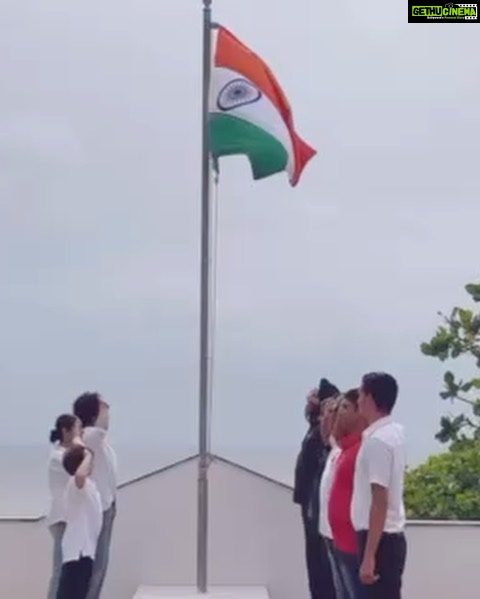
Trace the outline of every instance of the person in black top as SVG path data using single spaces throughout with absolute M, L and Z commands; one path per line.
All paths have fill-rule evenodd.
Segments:
M 325 545 L 319 533 L 319 484 L 330 448 L 324 444 L 321 437 L 318 422 L 320 417 L 321 405 L 324 400 L 338 394 L 339 390 L 326 379 L 322 378 L 318 389 L 309 393 L 305 410 L 305 415 L 309 426 L 302 443 L 301 449 L 296 462 L 293 501 L 301 507 L 301 511 L 305 537 L 307 572 L 311 599 L 335 599 L 335 593 L 330 565 Z

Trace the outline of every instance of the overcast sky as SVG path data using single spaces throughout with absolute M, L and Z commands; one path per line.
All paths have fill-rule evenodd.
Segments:
M 441 412 L 451 409 L 438 398 L 443 366 L 422 356 L 418 345 L 435 331 L 437 312 L 464 300 L 463 284 L 478 277 L 480 95 L 478 27 L 461 24 L 408 25 L 405 0 L 332 1 L 216 0 L 215 17 L 267 60 L 278 76 L 292 104 L 299 133 L 319 151 L 294 191 L 283 174 L 254 184 L 245 158 L 223 159 L 219 194 L 218 305 L 215 373 L 214 440 L 217 445 L 295 445 L 303 433 L 302 411 L 305 392 L 324 375 L 343 388 L 357 384 L 364 371 L 383 368 L 398 376 L 401 388 L 397 417 L 406 425 L 413 460 L 437 449 L 433 439 Z M 44 442 L 53 418 L 84 389 L 100 389 L 112 403 L 113 433 L 117 443 L 183 444 L 196 442 L 199 255 L 201 47 L 201 12 L 198 0 L 81 0 L 0 0 L 0 395 L 2 403 L 0 438 L 9 443 Z

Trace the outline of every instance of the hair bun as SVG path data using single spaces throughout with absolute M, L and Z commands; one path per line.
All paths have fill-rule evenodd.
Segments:
M 50 442 L 53 443 L 54 443 L 60 440 L 60 438 L 58 430 L 54 429 L 52 429 L 50 433 Z

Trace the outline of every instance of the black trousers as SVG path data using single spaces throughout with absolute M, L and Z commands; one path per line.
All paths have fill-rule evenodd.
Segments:
M 406 539 L 404 533 L 384 533 L 381 538 L 375 559 L 376 565 L 376 573 L 379 577 L 378 581 L 371 585 L 361 585 L 362 589 L 362 599 L 401 599 L 402 579 L 406 563 L 407 547 Z M 367 531 L 362 531 L 358 533 L 359 549 L 360 562 L 363 558 L 367 537 Z
M 62 567 L 59 585 L 56 599 L 86 599 L 92 574 L 93 566 L 93 560 L 88 557 L 83 557 L 78 560 L 64 563 Z
M 328 556 L 326 545 L 323 538 L 319 534 L 317 522 L 308 518 L 306 506 L 302 506 L 302 517 L 305 535 L 306 559 L 309 586 L 311 599 L 335 599 L 335 593 L 330 563 Z

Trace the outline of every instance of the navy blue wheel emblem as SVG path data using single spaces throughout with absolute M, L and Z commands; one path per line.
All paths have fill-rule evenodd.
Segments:
M 254 103 L 261 99 L 263 93 L 246 79 L 238 78 L 227 83 L 218 94 L 217 103 L 218 108 L 223 111 L 229 111 L 239 107 Z

